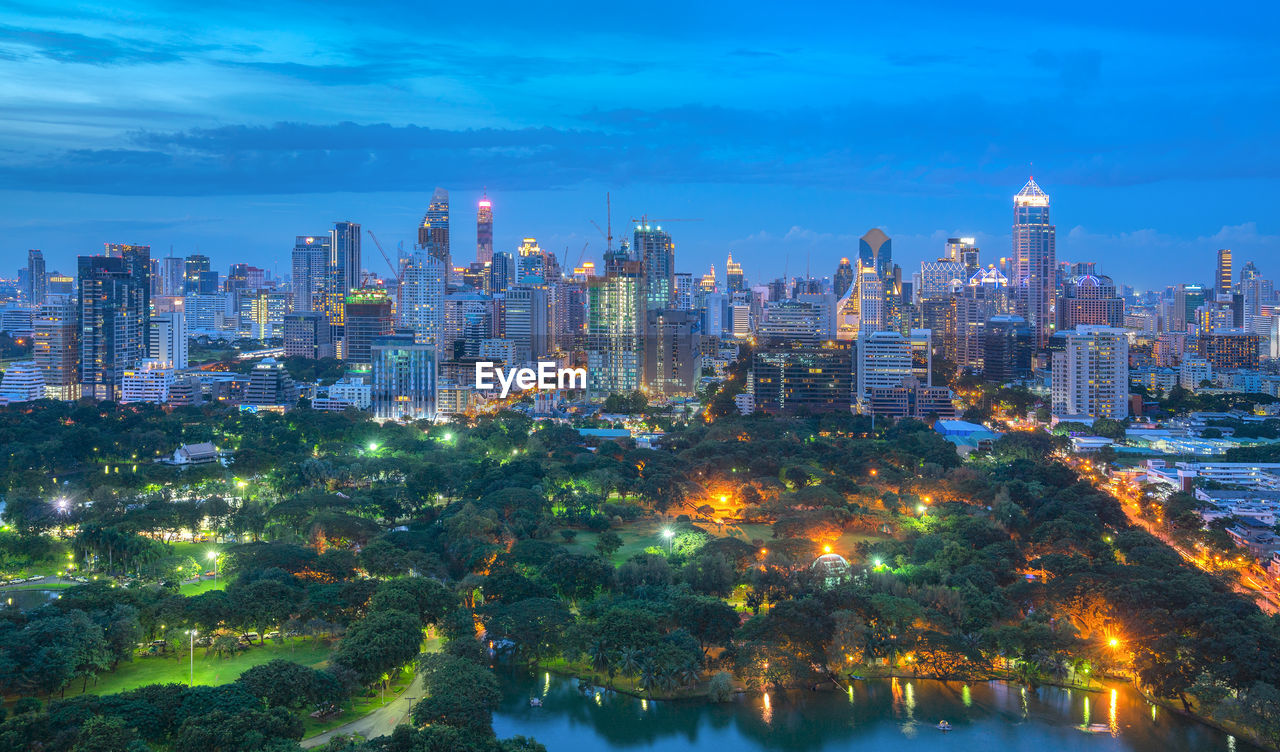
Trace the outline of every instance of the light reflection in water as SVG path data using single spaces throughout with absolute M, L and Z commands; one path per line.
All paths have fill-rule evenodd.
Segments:
M 642 699 L 641 704 L 642 710 L 647 712 L 649 709 L 649 703 L 647 699 Z
M 852 705 L 854 703 L 855 697 L 854 689 L 852 684 L 850 684 L 847 691 L 849 701 Z
M 965 707 L 971 707 L 972 702 L 971 689 L 967 684 L 962 687 L 962 701 Z
M 771 724 L 773 713 L 771 705 L 771 699 L 769 693 L 765 692 L 763 695 L 762 720 L 767 724 Z
M 1090 700 L 1087 696 L 1083 698 L 1083 725 L 1087 727 L 1090 723 Z
M 912 683 L 908 682 L 905 686 L 905 692 L 904 709 L 909 720 L 914 720 L 914 710 L 916 705 L 914 693 L 914 687 Z
M 1117 713 L 1118 691 L 1113 688 L 1111 694 L 1109 712 L 1109 726 L 1110 730 L 1113 735 L 1118 735 L 1119 730 Z
M 1027 718 L 1029 714 L 1029 707 L 1026 687 L 1020 687 L 1020 693 L 1021 705 L 1023 718 Z

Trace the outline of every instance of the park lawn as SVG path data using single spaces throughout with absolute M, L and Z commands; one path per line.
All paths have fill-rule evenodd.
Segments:
M 262 646 L 256 645 L 229 658 L 221 658 L 205 654 L 205 648 L 196 647 L 194 664 L 196 684 L 219 685 L 234 681 L 243 671 L 278 658 L 316 668 L 322 668 L 332 652 L 332 645 L 294 639 L 283 643 L 269 640 Z M 190 671 L 189 653 L 184 652 L 180 658 L 172 652 L 164 656 L 136 656 L 132 662 L 122 664 L 114 671 L 100 676 L 96 682 L 90 682 L 86 693 L 100 695 L 113 694 L 153 684 L 178 683 L 184 684 L 189 681 Z M 81 694 L 82 683 L 73 681 L 66 691 L 68 696 Z
M 622 546 L 611 556 L 612 564 L 620 565 L 636 555 L 642 553 L 649 547 L 663 547 L 665 542 L 661 534 L 661 529 L 670 523 L 654 518 L 648 518 L 627 522 L 610 529 L 622 539 Z M 568 544 L 566 548 L 578 553 L 595 553 L 595 546 L 600 533 L 579 530 L 573 544 Z
M 191 582 L 183 583 L 180 587 L 180 594 L 188 597 L 197 595 L 214 590 L 225 590 L 227 582 L 225 578 L 218 578 L 215 585 L 215 580 L 212 578 L 206 578 L 195 582 Z
M 349 699 L 341 713 L 329 719 L 321 720 L 311 717 L 308 712 L 303 714 L 302 718 L 304 725 L 304 739 L 318 735 L 347 724 L 373 712 L 384 705 L 384 697 L 382 692 L 378 692 L 368 698 L 358 694 Z M 399 697 L 412 682 L 416 673 L 416 665 L 411 665 L 408 669 L 401 671 L 397 677 L 393 679 L 385 694 L 385 702 L 389 702 Z M 421 652 L 428 653 L 439 652 L 441 645 L 441 639 L 437 636 L 425 638 Z

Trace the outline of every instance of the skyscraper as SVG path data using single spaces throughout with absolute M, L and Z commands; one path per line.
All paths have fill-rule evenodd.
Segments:
M 185 270 L 186 260 L 181 257 L 170 256 L 163 259 L 161 264 L 160 273 L 161 277 L 160 294 L 167 297 L 175 297 L 182 296 L 185 291 Z
M 505 292 L 516 280 L 516 262 L 512 254 L 505 252 L 497 252 L 492 257 L 486 280 L 485 291 L 492 295 L 497 295 Z
M 329 254 L 326 272 L 325 295 L 324 309 L 331 326 L 335 327 L 335 339 L 339 338 L 344 321 L 344 306 L 346 295 L 361 286 L 361 226 L 357 223 L 344 221 L 335 223 L 330 233 Z
M 342 357 L 349 362 L 366 364 L 370 363 L 372 341 L 376 338 L 393 332 L 392 303 L 384 290 L 370 288 L 353 290 L 346 296 L 344 310 L 345 314 L 343 352 Z
M 734 262 L 730 253 L 727 260 L 726 267 L 726 289 L 729 294 L 745 289 L 743 270 L 741 264 Z
M 151 319 L 149 333 L 149 348 L 150 358 L 156 360 L 160 367 L 176 370 L 185 370 L 188 366 L 188 341 L 185 314 L 181 311 L 155 314 Z
M 644 270 L 642 262 L 626 260 L 624 250 L 606 255 L 606 275 L 588 281 L 587 345 L 588 349 L 588 387 L 592 396 L 605 397 L 612 393 L 625 393 L 638 390 L 641 384 L 643 351 L 641 340 L 646 321 L 644 290 Z
M 849 259 L 845 257 L 841 259 L 833 279 L 833 287 L 836 298 L 842 298 L 852 285 L 854 280 L 854 272 Z
M 296 236 L 291 260 L 293 300 L 294 311 L 323 311 L 325 307 L 325 291 L 331 246 L 331 235 Z
M 373 339 L 371 350 L 371 401 L 375 418 L 379 420 L 434 420 L 437 412 L 437 374 L 438 352 L 436 348 L 416 341 L 416 336 L 407 332 L 398 332 Z
M 138 253 L 130 252 L 129 256 L 82 256 L 78 258 L 79 295 L 77 305 L 81 326 L 80 375 L 83 396 L 100 400 L 118 399 L 123 371 L 136 367 L 147 355 L 149 328 L 146 304 L 149 296 L 149 263 L 145 266 L 140 282 L 135 270 Z
M 1051 304 L 1055 287 L 1056 267 L 1056 230 L 1050 219 L 1050 201 L 1048 195 L 1030 178 L 1014 198 L 1014 223 L 1012 229 L 1013 277 L 1010 281 L 1018 302 L 1018 313 L 1026 319 L 1037 350 L 1047 346 L 1053 323 Z
M 1217 254 L 1217 259 L 1215 279 L 1215 290 L 1217 295 L 1227 295 L 1231 293 L 1233 288 L 1232 249 L 1218 249 Z
M 53 399 L 72 401 L 80 399 L 80 330 L 76 304 L 65 300 L 43 304 L 33 319 L 33 359 L 43 372 L 47 396 Z
M 442 261 L 447 269 L 451 268 L 450 234 L 449 225 L 449 194 L 444 188 L 436 187 L 418 231 L 418 248 L 426 251 Z
M 414 250 L 404 268 L 400 289 L 400 297 L 397 315 L 399 328 L 412 330 L 417 343 L 439 348 L 443 345 L 442 334 L 446 285 L 446 271 L 443 261 L 423 250 Z
M 893 267 L 891 247 L 891 240 L 880 228 L 873 228 L 862 237 L 859 242 L 859 257 L 862 268 L 872 267 L 882 279 L 891 275 Z
M 663 231 L 661 227 L 644 222 L 635 226 L 633 250 L 644 266 L 646 310 L 654 310 L 669 308 L 674 294 L 674 246 L 669 233 Z
M 41 250 L 31 249 L 28 253 L 28 287 L 25 291 L 28 304 L 37 306 L 45 304 L 47 292 L 47 274 L 45 260 Z
M 209 256 L 201 254 L 193 254 L 184 259 L 184 293 L 192 293 L 201 292 L 200 286 L 201 274 L 211 269 Z
M 486 194 L 479 202 L 477 216 L 477 261 L 484 263 L 491 261 L 493 252 L 493 220 L 492 205 Z
M 1052 413 L 1059 418 L 1086 420 L 1105 418 L 1122 420 L 1128 416 L 1128 341 L 1126 329 L 1094 326 L 1082 326 L 1065 332 L 1065 348 L 1053 353 L 1051 384 Z

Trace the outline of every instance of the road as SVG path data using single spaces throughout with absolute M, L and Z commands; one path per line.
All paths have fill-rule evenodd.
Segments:
M 313 748 L 325 744 L 335 736 L 357 734 L 367 739 L 379 736 L 389 735 L 398 725 L 409 723 L 409 714 L 413 705 L 422 695 L 422 681 L 423 673 L 419 672 L 414 677 L 409 686 L 396 698 L 365 716 L 318 735 L 304 739 L 300 743 L 303 748 Z

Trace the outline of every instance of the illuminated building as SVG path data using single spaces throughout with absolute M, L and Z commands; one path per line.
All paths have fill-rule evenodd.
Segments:
M 0 404 L 27 402 L 46 398 L 46 386 L 41 368 L 33 361 L 24 361 L 9 364 L 0 380 Z
M 441 261 L 446 269 L 451 269 L 450 227 L 449 222 L 449 194 L 444 188 L 436 187 L 421 224 L 418 229 L 417 249 L 425 251 Z
M 859 334 L 886 330 L 886 297 L 883 277 L 872 267 L 864 266 L 857 276 L 856 293 L 859 300 Z
M 80 379 L 83 396 L 99 400 L 118 399 L 121 378 L 124 371 L 135 367 L 147 356 L 149 333 L 149 247 L 109 246 L 109 250 L 116 250 L 120 255 L 98 256 L 82 256 L 78 258 L 79 295 L 77 303 L 81 328 L 80 349 Z
M 548 281 L 547 256 L 538 244 L 536 238 L 526 237 L 518 250 L 516 282 L 522 284 L 541 284 Z
M 1116 294 L 1116 288 L 1110 277 L 1104 276 L 1085 275 L 1072 278 L 1064 284 L 1062 293 L 1056 300 L 1056 328 L 1061 331 L 1075 328 L 1080 325 L 1090 325 L 1116 327 L 1123 326 L 1125 301 Z
M 687 272 L 677 272 L 673 274 L 674 284 L 673 307 L 680 310 L 694 310 L 695 288 L 692 274 Z
M 833 284 L 834 292 L 837 298 L 842 298 L 853 284 L 854 278 L 854 271 L 849 259 L 846 257 L 842 258 L 833 278 Z
M 151 358 L 157 363 L 158 367 L 182 370 L 188 368 L 188 340 L 185 313 L 181 311 L 155 314 L 151 318 L 149 337 L 149 350 Z
M 981 269 L 979 258 L 979 249 L 976 245 L 976 238 L 968 237 L 948 239 L 945 246 L 945 256 L 947 260 L 963 264 L 966 270 L 965 278 L 971 277 Z
M 829 337 L 823 337 L 823 313 L 815 303 L 795 300 L 781 300 L 776 302 L 770 301 L 764 306 L 762 319 L 756 332 L 757 340 L 761 342 L 797 342 L 812 346 Z
M 126 370 L 123 375 L 120 403 L 139 403 L 166 404 L 170 397 L 170 389 L 174 376 L 174 370 L 153 359 L 144 360 L 138 369 Z
M 437 257 L 423 250 L 415 250 L 404 265 L 399 291 L 397 314 L 398 326 L 412 331 L 418 343 L 441 348 L 445 343 L 443 336 L 446 284 L 444 263 Z
M 405 332 L 378 337 L 372 343 L 371 385 L 372 405 L 375 418 L 381 420 L 435 420 L 437 411 L 437 357 L 436 348 L 415 341 L 415 335 Z
M 67 401 L 79 400 L 81 394 L 79 374 L 80 329 L 76 305 L 69 300 L 41 305 L 33 319 L 33 360 L 41 370 L 46 388 L 46 394 L 49 398 Z
M 493 219 L 492 204 L 485 194 L 479 201 L 477 215 L 477 261 L 483 264 L 491 261 L 493 253 Z
M 183 265 L 184 273 L 183 294 L 189 293 L 212 292 L 212 290 L 202 289 L 202 284 L 207 284 L 207 275 L 211 272 L 210 259 L 204 254 L 193 254 L 185 257 Z
M 592 397 L 604 398 L 613 393 L 627 393 L 640 389 L 643 373 L 642 365 L 643 351 L 641 339 L 646 322 L 644 290 L 644 270 L 642 262 L 627 260 L 627 250 L 606 254 L 606 275 L 590 281 L 587 288 L 587 318 L 588 388 Z
M 255 339 L 269 339 L 282 336 L 283 317 L 292 308 L 292 293 L 262 289 L 254 291 L 247 291 L 240 294 L 237 306 L 238 320 L 238 332 L 240 336 Z
M 883 279 L 891 276 L 893 267 L 891 247 L 891 240 L 880 228 L 873 228 L 864 235 L 859 241 L 859 257 L 861 269 L 871 268 Z
M 296 236 L 291 258 L 293 301 L 294 311 L 323 311 L 331 247 L 331 238 L 328 234 L 308 236 Z
M 353 291 L 345 297 L 345 321 L 342 357 L 348 362 L 365 364 L 369 363 L 371 355 L 370 349 L 373 339 L 391 333 L 393 328 L 393 321 L 391 300 L 383 290 L 366 288 Z
M 1217 295 L 1229 295 L 1233 289 L 1233 265 L 1231 249 L 1218 249 L 1217 254 L 1217 261 L 1215 269 L 1215 291 Z
M 37 306 L 42 305 L 46 302 L 47 286 L 47 276 L 46 265 L 42 250 L 28 250 L 28 275 L 27 286 L 24 291 L 26 302 L 30 305 Z
M 345 221 L 335 223 L 330 233 L 329 257 L 326 272 L 324 311 L 333 331 L 335 341 L 341 337 L 344 320 L 344 305 L 347 294 L 361 287 L 361 228 L 359 224 Z
M 713 265 L 708 272 L 701 277 L 700 284 L 701 293 L 715 293 L 717 290 L 717 282 Z
M 1089 421 L 1100 418 L 1122 420 L 1129 415 L 1128 392 L 1128 345 L 1127 332 L 1119 327 L 1082 326 L 1062 333 L 1065 347 L 1052 353 L 1051 403 L 1053 415 L 1061 419 Z
M 1051 309 L 1056 279 L 1056 229 L 1050 219 L 1050 199 L 1032 179 L 1030 179 L 1014 198 L 1014 222 L 1012 230 L 1013 273 L 1011 281 L 1018 304 L 1018 313 L 1025 318 L 1030 328 L 1037 349 L 1045 348 L 1053 328 Z
M 921 262 L 920 283 L 919 293 L 921 298 L 934 298 L 946 296 L 953 290 L 963 285 L 969 276 L 965 264 L 959 261 L 942 258 L 931 262 Z
M 596 267 L 594 261 L 588 260 L 573 268 L 573 277 L 576 281 L 585 282 L 592 278 L 596 275 Z
M 1197 354 L 1209 362 L 1216 369 L 1258 369 L 1260 362 L 1260 354 L 1261 338 L 1259 334 L 1238 329 L 1220 329 L 1201 335 L 1194 340 Z
M 851 404 L 851 382 L 852 368 L 850 342 L 827 342 L 817 346 L 794 343 L 771 343 L 758 346 L 752 358 L 752 393 L 755 410 L 771 414 L 793 414 L 799 412 L 848 412 Z
M 988 319 L 985 327 L 983 347 L 982 372 L 985 379 L 1000 383 L 1025 378 L 1030 375 L 1033 349 L 1031 333 L 1023 317 L 1015 315 L 995 315 Z
M 244 393 L 244 404 L 260 407 L 271 407 L 286 409 L 293 407 L 298 402 L 299 392 L 292 378 L 285 369 L 284 364 L 269 357 L 264 359 L 254 366 Z
M 516 263 L 512 254 L 505 252 L 495 252 L 492 257 L 486 281 L 485 292 L 495 296 L 503 293 L 516 282 Z
M 517 361 L 527 361 L 541 358 L 550 351 L 548 336 L 549 331 L 547 289 L 539 285 L 526 285 L 520 284 L 508 289 L 503 299 L 502 336 L 514 344 Z
M 185 292 L 185 272 L 186 258 L 170 256 L 162 259 L 160 270 L 161 281 L 160 286 L 160 295 L 167 297 L 173 297 L 182 296 Z
M 873 389 L 900 386 L 906 378 L 911 377 L 915 373 L 912 341 L 898 332 L 879 331 L 861 334 L 857 341 L 855 397 L 861 413 L 869 410 L 869 398 Z
M 647 327 L 644 339 L 644 388 L 651 395 L 666 399 L 695 396 L 700 376 L 700 351 L 697 345 L 697 334 L 698 318 L 693 311 L 671 309 L 647 310 Z
M 332 339 L 332 331 L 323 313 L 303 311 L 286 315 L 283 320 L 284 353 L 286 357 L 300 357 L 314 359 L 335 358 L 335 350 Z
M 928 419 L 951 419 L 955 417 L 954 394 L 949 388 L 928 386 L 913 376 L 909 376 L 896 386 L 872 387 L 860 406 L 860 412 L 882 417 Z
M 731 294 L 745 289 L 743 269 L 741 265 L 733 261 L 731 253 L 729 253 L 726 265 L 726 286 L 727 292 Z
M 495 300 L 489 296 L 476 293 L 459 293 L 448 294 L 444 299 L 443 334 L 440 343 L 440 358 L 445 359 L 461 356 L 474 357 L 479 355 L 481 342 L 493 337 Z
M 675 293 L 674 284 L 674 246 L 670 234 L 662 230 L 660 226 L 644 223 L 636 225 L 633 237 L 633 246 L 635 254 L 643 265 L 645 277 L 645 297 L 647 310 L 670 308 Z

